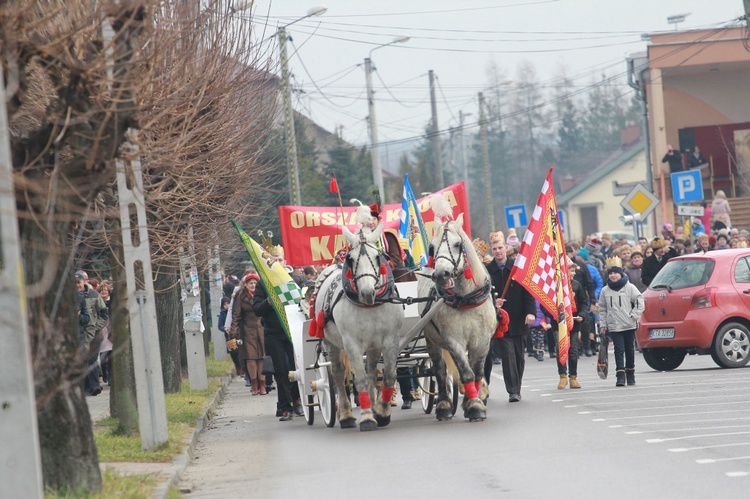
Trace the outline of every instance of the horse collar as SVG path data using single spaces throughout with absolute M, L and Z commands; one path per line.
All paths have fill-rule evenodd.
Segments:
M 489 280 L 486 280 L 484 286 L 477 288 L 466 295 L 460 295 L 453 293 L 449 293 L 442 288 L 434 287 L 436 290 L 439 297 L 445 299 L 445 303 L 455 309 L 463 309 L 476 307 L 481 305 L 489 298 L 491 289 L 491 284 Z

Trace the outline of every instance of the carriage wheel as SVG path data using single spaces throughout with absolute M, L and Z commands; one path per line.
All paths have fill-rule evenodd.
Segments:
M 307 404 L 303 404 L 303 410 L 305 419 L 308 425 L 313 425 L 314 421 L 314 411 L 315 395 L 307 395 Z
M 332 380 L 332 374 L 329 366 L 325 367 L 320 367 L 319 372 L 323 381 L 322 386 L 317 386 L 317 396 L 323 420 L 327 427 L 331 428 L 336 424 L 336 410 L 335 389 Z
M 419 376 L 417 380 L 421 394 L 421 401 L 423 409 L 426 414 L 430 414 L 433 408 L 435 399 L 436 381 L 430 372 L 431 368 L 431 360 L 425 359 L 422 364 L 417 366 Z

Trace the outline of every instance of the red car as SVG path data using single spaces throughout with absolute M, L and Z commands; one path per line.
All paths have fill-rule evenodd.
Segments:
M 712 251 L 704 254 L 687 255 L 671 259 L 657 275 L 643 295 L 645 299 L 645 310 L 636 334 L 636 339 L 647 364 L 655 370 L 668 371 L 679 367 L 687 354 L 709 354 L 720 367 L 742 367 L 750 361 L 750 248 Z

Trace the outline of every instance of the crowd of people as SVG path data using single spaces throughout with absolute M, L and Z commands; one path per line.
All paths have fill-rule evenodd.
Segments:
M 662 225 L 661 235 L 649 240 L 642 236 L 634 247 L 625 240 L 613 240 L 606 232 L 599 238 L 589 237 L 581 244 L 571 240 L 565 248 L 574 309 L 574 326 L 570 332 L 569 354 L 565 363 L 561 363 L 558 354 L 557 320 L 524 288 L 509 277 L 521 244 L 514 230 L 490 233 L 489 245 L 478 238 L 474 242 L 475 248 L 485 264 L 497 296 L 496 307 L 504 309 L 510 318 L 508 332 L 501 338 L 493 338 L 485 365 L 485 379 L 489 385 L 493 366 L 501 363 L 505 386 L 510 402 L 519 402 L 526 357 L 556 359 L 560 389 L 579 389 L 577 366 L 580 357 L 597 355 L 600 333 L 606 333 L 615 346 L 616 386 L 635 385 L 635 331 L 644 307 L 642 293 L 671 258 L 687 253 L 712 251 L 748 246 L 749 231 L 731 227 L 730 207 L 723 192 L 718 190 L 712 204 L 704 204 L 704 216 L 692 218 L 685 226 Z M 276 416 L 285 422 L 303 414 L 298 386 L 285 375 L 294 365 L 293 348 L 268 298 L 268 291 L 254 268 L 249 268 L 242 277 L 225 276 L 217 327 L 224 333 L 228 351 L 239 375 L 243 376 L 252 396 L 277 392 Z M 81 347 L 86 367 L 83 378 L 84 391 L 92 397 L 102 392 L 101 384 L 111 384 L 113 346 L 110 327 L 112 282 L 89 279 L 87 272 L 79 271 L 75 275 L 77 286 Z M 381 247 L 391 260 L 397 280 L 413 280 L 413 261 L 392 233 L 385 231 Z M 287 267 L 282 246 L 267 246 L 268 253 L 288 270 L 293 280 L 302 288 L 314 286 L 315 279 L 328 265 Z M 403 409 L 408 409 L 419 394 L 409 367 L 401 367 L 398 372 Z M 379 207 L 372 205 L 372 227 L 381 221 Z M 332 263 L 342 265 L 338 254 Z

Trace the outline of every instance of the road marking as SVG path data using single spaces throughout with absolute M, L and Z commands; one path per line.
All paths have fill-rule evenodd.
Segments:
M 617 425 L 617 427 L 623 426 L 632 427 L 639 426 L 662 425 L 672 425 L 676 423 L 680 424 L 695 423 L 723 422 L 727 422 L 727 418 L 719 418 L 717 419 L 693 420 L 674 422 L 676 421 L 671 421 L 667 422 L 663 421 L 649 422 L 638 423 L 634 423 L 623 425 Z M 746 418 L 732 418 L 731 421 L 735 421 L 750 420 L 750 418 L 744 417 Z
M 677 414 L 667 414 L 645 415 L 633 416 L 613 417 L 604 419 L 601 419 L 602 421 L 607 420 L 611 421 L 629 419 L 656 418 L 669 418 L 694 415 L 705 414 L 723 414 L 735 412 L 750 412 L 750 409 L 741 409 L 737 410 L 713 411 L 696 412 Z M 663 421 L 658 422 L 663 424 Z
M 725 473 L 727 476 L 732 477 L 742 477 L 749 476 L 750 472 L 738 471 L 734 471 L 736 472 L 729 472 Z
M 722 405 L 737 405 L 738 402 L 734 401 L 732 402 L 720 402 L 703 404 L 679 405 L 666 406 L 648 407 L 639 407 L 629 408 L 619 407 L 614 409 L 591 411 L 589 412 L 595 412 L 600 413 L 611 412 L 634 411 L 649 411 L 665 409 L 678 409 L 694 407 L 712 406 L 711 407 Z M 750 400 L 746 402 L 750 403 Z
M 711 445 L 704 446 L 676 448 L 668 449 L 671 452 L 685 452 L 697 450 L 703 450 L 717 448 L 739 446 L 750 445 L 750 442 L 742 442 L 738 443 L 734 443 Z
M 656 433 L 674 432 L 687 431 L 694 431 L 722 429 L 737 428 L 747 428 L 746 423 L 741 425 L 717 426 L 700 427 L 690 428 L 672 428 L 652 430 L 635 430 L 624 433 L 628 434 Z
M 706 434 L 685 436 L 679 437 L 675 437 L 660 439 L 646 439 L 646 443 L 661 443 L 669 441 L 691 439 L 695 438 L 712 437 L 720 436 L 743 435 L 750 434 L 750 430 L 745 432 L 736 432 L 724 433 Z
M 711 464 L 721 462 L 741 460 L 745 460 L 750 459 L 750 456 L 740 456 L 736 457 L 727 458 L 711 459 L 697 459 L 695 463 L 702 464 Z

